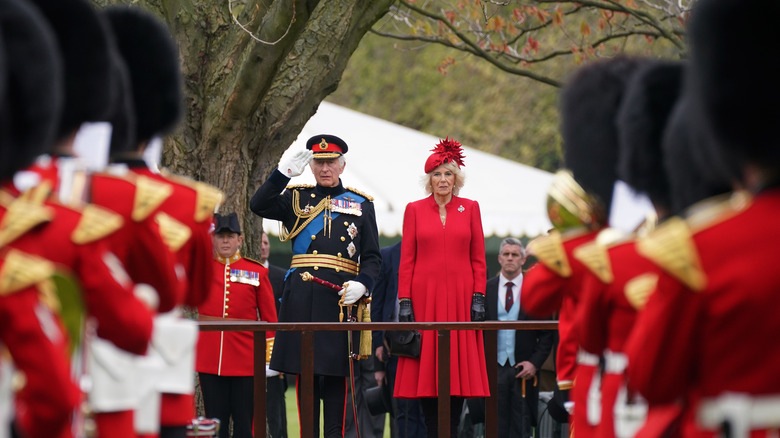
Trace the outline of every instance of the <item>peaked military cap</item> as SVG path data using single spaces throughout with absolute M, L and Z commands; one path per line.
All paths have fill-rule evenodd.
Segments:
M 345 141 L 334 135 L 321 134 L 312 137 L 307 141 L 306 146 L 307 149 L 312 150 L 314 159 L 329 159 L 336 158 L 348 152 L 348 146 Z

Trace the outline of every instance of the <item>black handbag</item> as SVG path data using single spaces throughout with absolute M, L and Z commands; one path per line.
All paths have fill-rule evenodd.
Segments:
M 386 331 L 386 337 L 388 341 L 389 353 L 392 356 L 415 358 L 419 358 L 421 353 L 421 335 L 419 331 L 415 330 L 398 330 L 394 331 Z

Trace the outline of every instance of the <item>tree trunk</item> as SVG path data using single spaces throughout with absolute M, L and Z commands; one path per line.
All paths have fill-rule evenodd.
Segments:
M 281 155 L 294 140 L 325 97 L 336 89 L 349 59 L 363 36 L 374 23 L 386 13 L 393 0 L 92 0 L 100 7 L 116 4 L 139 5 L 155 13 L 167 22 L 179 46 L 184 83 L 185 117 L 177 131 L 164 141 L 163 165 L 173 171 L 215 185 L 226 193 L 221 212 L 236 211 L 242 219 L 245 241 L 244 253 L 252 257 L 259 249 L 261 220 L 249 211 L 248 204 L 254 192 L 276 166 Z M 233 8 L 233 15 L 247 30 L 235 23 L 229 9 L 229 2 Z

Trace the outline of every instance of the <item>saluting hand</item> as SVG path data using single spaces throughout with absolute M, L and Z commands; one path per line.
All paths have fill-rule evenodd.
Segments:
M 279 163 L 278 170 L 286 176 L 290 178 L 299 176 L 304 172 L 305 168 L 309 163 L 313 156 L 313 152 L 307 149 L 295 153 L 295 154 L 290 157 L 282 157 Z

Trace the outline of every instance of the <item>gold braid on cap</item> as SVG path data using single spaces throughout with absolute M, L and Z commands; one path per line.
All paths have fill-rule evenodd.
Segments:
M 571 172 L 567 170 L 560 170 L 555 173 L 553 181 L 548 193 L 547 205 L 549 218 L 556 229 L 563 231 L 577 227 L 585 227 L 589 229 L 597 229 L 603 227 L 606 223 L 606 215 L 603 204 L 594 196 L 587 192 L 574 178 Z

